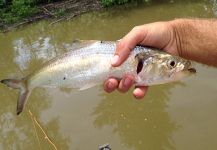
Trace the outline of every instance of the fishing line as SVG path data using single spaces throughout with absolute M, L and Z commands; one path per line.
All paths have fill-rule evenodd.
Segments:
M 30 110 L 29 108 L 29 113 L 33 122 L 33 124 L 37 123 L 36 124 L 42 132 L 43 133 L 45 137 L 44 137 L 48 142 L 51 146 L 52 145 L 55 150 L 57 150 L 57 148 L 55 144 L 53 144 L 55 143 L 51 141 L 51 140 L 46 133 L 40 124 L 37 120 L 35 116 L 34 118 L 34 116 Z
M 41 145 L 38 134 L 36 128 L 33 117 L 33 115 L 30 110 L 29 108 L 29 115 L 32 121 L 32 122 L 34 129 L 35 133 L 39 146 L 40 150 L 42 150 Z

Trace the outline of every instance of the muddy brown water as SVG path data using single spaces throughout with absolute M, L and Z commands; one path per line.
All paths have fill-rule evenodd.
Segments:
M 217 81 L 217 69 L 203 65 L 195 63 L 197 70 L 197 75 L 175 83 L 151 87 L 146 97 L 141 101 L 135 100 L 132 95 L 132 91 L 125 94 L 121 94 L 117 92 L 110 94 L 105 93 L 101 86 L 78 92 L 62 88 L 48 89 L 38 88 L 33 91 L 29 99 L 26 109 L 20 116 L 16 116 L 16 103 L 18 91 L 10 89 L 3 85 L 0 86 L 0 149 L 5 150 L 25 150 L 29 149 L 34 150 L 54 149 L 53 145 L 49 143 L 36 121 L 38 122 L 57 149 L 65 150 L 69 149 L 74 150 L 97 150 L 99 146 L 108 143 L 113 150 L 202 150 L 207 149 L 211 150 L 217 148 Z M 115 40 L 119 39 L 127 33 L 133 26 L 161 20 L 168 20 L 181 17 L 215 17 L 215 1 L 203 1 L 191 2 L 187 1 L 182 3 L 160 3 L 147 6 L 143 6 L 131 8 L 117 8 L 99 12 L 94 12 L 82 15 L 70 21 L 64 21 L 53 25 L 49 25 L 50 22 L 44 21 L 29 25 L 14 31 L 4 34 L 0 34 L 0 79 L 11 77 L 22 77 L 33 71 L 37 67 L 47 60 L 70 49 L 71 44 L 74 39 L 88 39 Z

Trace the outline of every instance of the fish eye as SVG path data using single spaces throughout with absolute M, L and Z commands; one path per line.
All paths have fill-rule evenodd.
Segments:
M 174 67 L 175 65 L 175 61 L 171 61 L 170 64 L 170 66 Z
M 171 69 L 175 67 L 176 67 L 177 64 L 175 60 L 170 60 L 168 63 L 168 65 Z

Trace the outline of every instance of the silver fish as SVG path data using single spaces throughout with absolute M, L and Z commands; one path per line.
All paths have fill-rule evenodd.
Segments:
M 70 51 L 58 57 L 52 59 L 46 63 L 40 68 L 31 74 L 24 78 L 20 80 L 14 79 L 7 79 L 1 80 L 1 83 L 5 84 L 10 87 L 20 90 L 20 94 L 18 99 L 17 108 L 17 116 L 22 112 L 29 95 L 34 88 L 39 87 L 64 87 L 78 89 L 83 90 L 94 86 L 101 83 L 110 77 L 121 78 L 126 74 L 133 75 L 135 79 L 135 85 L 140 86 L 147 86 L 166 83 L 179 80 L 196 72 L 195 68 L 191 68 L 191 62 L 177 56 L 173 56 L 169 54 L 162 51 L 151 48 L 139 46 L 136 46 L 126 61 L 119 67 L 111 67 L 111 60 L 115 51 L 116 46 L 116 42 L 102 41 L 78 41 L 74 44 L 74 48 Z

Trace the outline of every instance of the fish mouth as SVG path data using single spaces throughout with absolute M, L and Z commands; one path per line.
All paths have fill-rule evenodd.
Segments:
M 188 68 L 188 71 L 191 73 L 196 73 L 196 69 L 194 68 Z
M 185 65 L 184 69 L 191 73 L 196 73 L 196 69 L 192 67 L 192 65 L 190 61 L 186 61 L 185 64 Z

